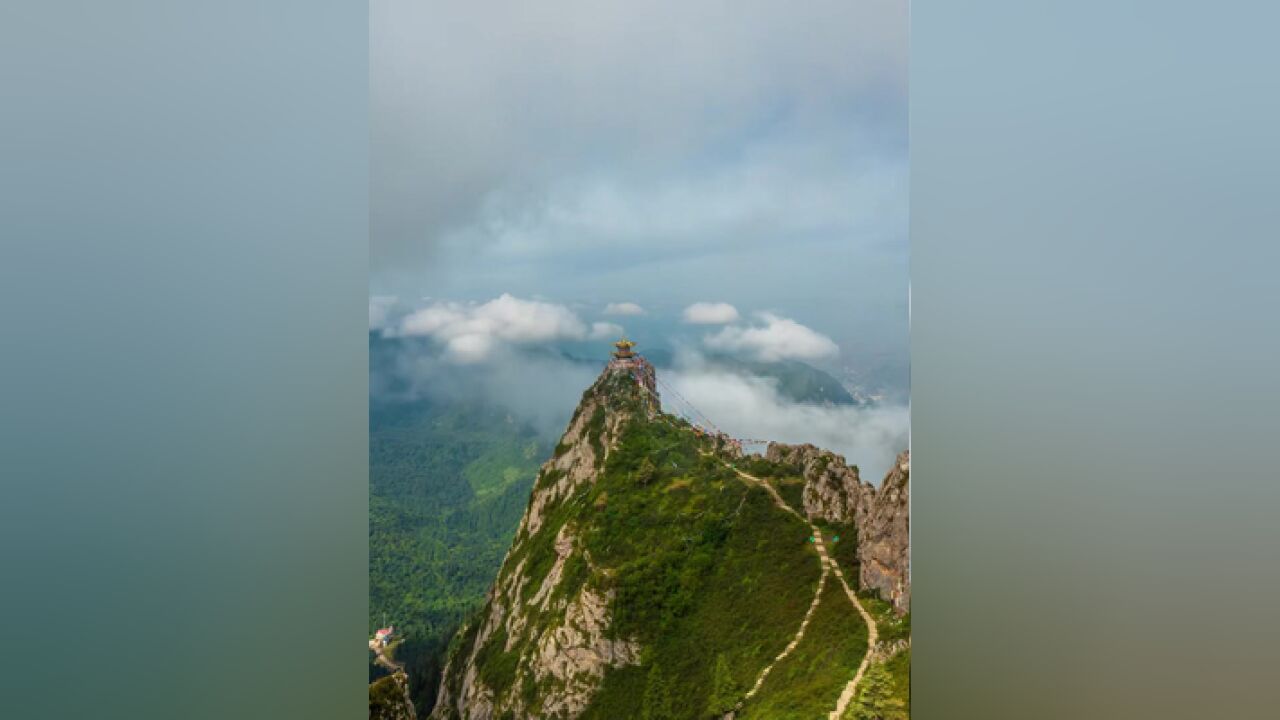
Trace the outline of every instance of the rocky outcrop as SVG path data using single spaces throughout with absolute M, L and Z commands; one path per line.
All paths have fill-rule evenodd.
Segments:
M 628 422 L 638 413 L 652 416 L 658 412 L 652 366 L 639 357 L 624 363 L 612 362 L 585 395 L 551 459 L 543 465 L 511 548 L 479 618 L 463 634 L 475 633 L 448 661 L 433 719 L 492 720 L 502 717 L 535 718 L 574 718 L 586 708 L 609 668 L 639 663 L 639 645 L 629 639 L 610 637 L 612 590 L 567 581 L 575 564 L 579 573 L 600 574 L 576 538 L 575 528 L 558 509 L 596 479 Z
M 612 591 L 601 594 L 584 587 L 565 610 L 563 623 L 542 634 L 537 645 L 537 656 L 530 668 L 539 686 L 558 687 L 558 691 L 547 695 L 540 706 L 543 717 L 575 717 L 584 710 L 607 668 L 638 663 L 640 646 L 632 642 L 608 639 L 604 636 L 610 621 L 608 607 L 613 598 Z
M 399 670 L 372 683 L 369 688 L 369 720 L 416 720 L 416 712 L 410 697 L 407 676 L 403 670 Z
M 590 482 L 616 443 L 621 428 L 631 413 L 608 408 L 611 398 L 616 399 L 609 391 L 635 386 L 635 392 L 627 393 L 636 400 L 641 411 L 652 414 L 657 412 L 657 402 L 652 393 L 654 373 L 652 366 L 639 357 L 625 365 L 618 366 L 611 364 L 591 388 L 584 393 L 583 399 L 557 447 L 555 456 L 543 466 L 526 512 L 517 531 L 517 540 L 540 531 L 546 509 L 573 493 L 584 483 Z
M 910 648 L 910 638 L 887 641 L 880 641 L 872 648 L 871 653 L 870 661 L 884 663 L 900 653 L 904 652 Z
M 895 463 L 871 498 L 864 516 L 858 523 L 860 571 L 860 583 L 862 587 L 876 588 L 882 597 L 902 612 L 910 608 L 909 511 L 909 490 L 910 460 L 907 451 L 896 457 Z
M 876 493 L 874 487 L 860 480 L 858 468 L 847 466 L 843 457 L 810 444 L 794 445 L 770 443 L 766 451 L 766 459 L 772 462 L 793 467 L 806 480 L 803 492 L 803 510 L 811 520 L 819 519 L 837 523 L 852 523 L 857 521 L 860 512 L 865 512 L 868 506 L 868 498 Z
M 809 444 L 795 445 L 771 443 L 766 452 L 766 460 L 793 467 L 806 480 L 802 496 L 804 513 L 812 520 L 854 524 L 857 529 L 860 587 L 873 589 L 900 612 L 909 611 L 910 599 L 909 552 L 909 453 L 905 451 L 897 457 L 894 464 L 878 488 L 860 480 L 857 466 L 848 466 L 842 456 Z

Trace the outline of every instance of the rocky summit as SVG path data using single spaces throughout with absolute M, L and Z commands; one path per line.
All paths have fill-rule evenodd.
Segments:
M 552 456 L 540 469 L 514 540 L 483 605 L 453 640 L 432 716 L 438 720 L 568 719 L 851 718 L 871 679 L 892 707 L 906 707 L 906 673 L 893 670 L 909 652 L 909 578 L 907 556 L 909 459 L 905 452 L 878 489 L 862 482 L 840 456 L 809 446 L 771 445 L 765 456 L 743 456 L 734 441 L 662 412 L 652 366 L 638 356 L 613 361 L 586 392 Z

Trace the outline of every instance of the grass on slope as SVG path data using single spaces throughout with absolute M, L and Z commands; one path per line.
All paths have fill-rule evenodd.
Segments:
M 746 472 L 769 483 L 776 489 L 787 505 L 800 514 L 804 515 L 803 500 L 803 492 L 805 481 L 800 467 L 771 461 L 760 455 L 747 455 L 738 462 L 738 466 Z
M 869 666 L 861 681 L 856 696 L 840 720 L 909 720 L 909 689 L 907 685 L 899 683 L 889 665 L 909 666 L 910 661 L 909 652 L 893 657 L 888 663 L 874 663 Z
M 811 720 L 824 717 L 834 708 L 841 692 L 854 675 L 867 649 L 868 628 L 845 594 L 842 587 L 833 576 L 825 586 L 822 597 L 804 636 L 791 655 L 775 665 L 756 695 L 746 703 L 739 717 L 743 720 Z
M 885 664 L 893 684 L 892 697 L 898 700 L 908 715 L 910 711 L 910 683 L 911 651 L 909 647 L 906 650 L 892 657 Z
M 891 604 L 883 600 L 873 591 L 862 591 L 857 594 L 865 609 L 876 619 L 879 637 L 882 642 L 893 642 L 899 640 L 906 640 L 910 638 L 911 618 L 910 613 L 900 616 L 894 611 Z
M 804 514 L 803 497 L 803 490 L 806 482 L 801 476 L 771 477 L 766 479 L 777 491 L 787 505 L 799 513 Z
M 808 527 L 777 508 L 763 489 L 746 485 L 716 460 L 698 454 L 699 441 L 683 426 L 643 421 L 630 428 L 584 506 L 594 508 L 587 542 L 595 561 L 616 571 L 612 583 L 617 589 L 612 635 L 639 639 L 644 647 L 641 665 L 611 670 L 583 718 L 696 719 L 718 717 L 753 683 L 756 675 L 791 639 L 810 604 L 821 569 L 807 542 Z M 603 509 L 596 511 L 594 501 L 607 493 Z
M 859 592 L 859 598 L 863 605 L 876 620 L 881 643 L 893 643 L 897 641 L 909 641 L 911 633 L 911 613 L 900 616 L 894 611 L 891 604 L 881 599 L 873 591 Z M 905 713 L 909 713 L 910 701 L 910 661 L 911 651 L 909 646 L 880 665 L 888 677 L 882 678 L 883 689 L 879 692 L 888 699 L 887 704 L 901 707 Z
M 858 557 L 857 527 L 853 524 L 831 523 L 820 519 L 814 521 L 826 542 L 826 546 L 830 555 L 844 572 L 845 576 L 851 587 L 856 590 L 860 571 L 860 563 Z

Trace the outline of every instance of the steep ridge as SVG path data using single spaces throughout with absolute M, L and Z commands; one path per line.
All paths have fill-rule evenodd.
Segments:
M 618 446 L 623 425 L 634 419 L 650 418 L 657 410 L 640 392 L 628 391 L 633 382 L 629 373 L 608 369 L 586 393 L 551 459 L 542 468 L 511 549 L 486 600 L 484 612 L 464 629 L 462 652 L 451 654 L 433 717 L 461 717 L 482 720 L 531 710 L 524 686 L 546 684 L 557 690 L 539 699 L 542 714 L 580 713 L 607 666 L 635 664 L 639 647 L 629 638 L 605 638 L 614 593 L 611 589 L 579 585 L 574 593 L 558 592 L 572 559 L 575 578 L 591 561 L 585 552 L 577 552 L 578 536 L 570 512 L 557 512 L 580 487 L 591 484 L 612 449 Z
M 770 443 L 765 456 L 770 462 L 794 468 L 804 478 L 803 507 L 807 519 L 856 525 L 858 542 L 859 587 L 875 590 L 900 613 L 908 612 L 910 605 L 909 550 L 909 492 L 910 458 L 908 450 L 900 453 L 878 488 L 862 481 L 857 466 L 847 466 L 842 456 L 808 444 L 794 445 Z
M 786 504 L 770 484 L 731 467 L 739 458 L 732 446 L 660 411 L 652 366 L 638 357 L 613 361 L 584 395 L 552 458 L 542 466 L 512 546 L 481 609 L 464 626 L 452 644 L 432 719 L 482 720 L 537 718 L 710 718 L 732 713 L 799 641 L 831 573 L 850 603 L 843 610 L 874 625 L 823 543 L 816 521 L 856 522 L 858 517 L 882 518 L 889 529 L 898 516 L 875 501 L 875 489 L 855 482 L 850 492 L 846 474 L 806 473 L 804 516 Z M 828 710 L 843 699 L 835 686 L 822 702 Z M 838 481 L 845 500 L 828 499 L 830 481 Z M 807 459 L 778 445 L 776 452 L 794 462 Z M 850 662 L 840 684 L 861 668 Z M 873 541 L 885 533 L 866 534 Z

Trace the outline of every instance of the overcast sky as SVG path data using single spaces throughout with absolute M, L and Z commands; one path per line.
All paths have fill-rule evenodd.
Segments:
M 729 350 L 766 359 L 787 353 L 830 369 L 854 367 L 905 383 L 907 363 L 907 5 L 906 1 L 710 2 L 441 2 L 373 0 L 371 18 L 372 158 L 371 323 L 392 301 L 418 312 L 408 318 L 420 333 L 441 337 L 460 361 L 484 354 L 495 342 L 535 342 L 541 330 L 523 326 L 534 315 L 558 337 L 600 338 L 640 320 L 669 324 Z

